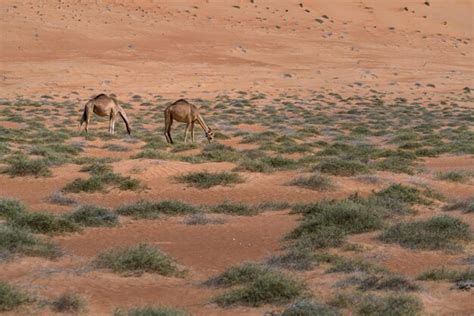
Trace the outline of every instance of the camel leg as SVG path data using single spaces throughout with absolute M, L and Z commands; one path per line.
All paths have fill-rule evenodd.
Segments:
M 169 143 L 173 144 L 173 141 L 171 135 L 171 129 L 173 122 L 173 120 L 172 117 L 167 125 L 166 129 L 165 134 Z
M 191 134 L 193 144 L 195 142 L 194 131 L 194 122 L 192 122 L 191 125 Z
M 85 123 L 85 130 L 87 134 L 88 132 L 88 126 L 90 122 L 93 112 L 90 108 L 87 112 L 87 115 Z
M 115 116 L 112 120 L 112 135 L 116 134 L 115 133 Z
M 185 132 L 184 143 L 188 142 L 187 141 L 187 137 L 190 124 L 188 122 L 185 129 Z

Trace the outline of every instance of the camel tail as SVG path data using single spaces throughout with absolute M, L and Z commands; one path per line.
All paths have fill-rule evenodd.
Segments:
M 129 135 L 131 134 L 131 130 L 130 123 L 124 111 L 122 110 L 124 109 L 120 109 L 118 113 L 119 113 L 123 120 L 126 126 L 127 131 Z

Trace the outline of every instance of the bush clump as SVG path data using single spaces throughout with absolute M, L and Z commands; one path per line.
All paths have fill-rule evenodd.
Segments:
M 59 297 L 51 302 L 52 309 L 56 312 L 63 313 L 78 313 L 82 311 L 85 311 L 86 307 L 86 301 L 82 297 L 77 294 L 73 293 L 65 293 Z
M 25 293 L 8 283 L 4 281 L 0 281 L 0 312 L 10 311 L 21 305 L 32 301 L 32 299 Z
M 301 295 L 304 289 L 304 285 L 291 279 L 290 279 L 279 273 L 273 272 L 269 273 L 261 274 L 251 282 L 246 284 L 240 288 L 233 289 L 221 295 L 214 298 L 213 302 L 222 307 L 240 305 L 256 307 L 266 304 L 285 304 L 298 297 Z
M 422 304 L 416 297 L 405 295 L 399 295 L 379 296 L 369 295 L 364 298 L 357 308 L 357 312 L 359 315 L 372 316 L 386 315 L 397 316 L 411 316 L 418 315 L 422 310 Z
M 61 256 L 62 254 L 58 247 L 35 236 L 28 231 L 15 227 L 0 225 L 0 259 L 9 257 L 17 254 L 29 256 L 40 257 L 55 258 Z
M 448 249 L 457 248 L 458 242 L 472 240 L 471 232 L 468 224 L 457 218 L 446 216 L 438 216 L 430 219 L 411 222 L 403 222 L 392 226 L 385 230 L 378 238 L 387 243 L 397 243 L 404 247 L 415 249 L 428 249 L 432 250 L 439 249 Z
M 161 215 L 179 215 L 199 213 L 200 209 L 194 206 L 178 201 L 167 200 L 158 202 L 144 201 L 143 200 L 135 203 L 124 205 L 119 207 L 114 211 L 120 215 L 128 216 L 132 216 L 135 218 L 139 218 L 152 219 L 157 218 Z
M 367 165 L 362 163 L 358 161 L 350 160 L 334 159 L 329 160 L 325 160 L 315 167 L 315 170 L 328 174 L 336 176 L 353 176 L 361 174 L 366 174 L 370 171 Z
M 206 189 L 211 187 L 220 185 L 227 186 L 233 184 L 240 183 L 244 181 L 242 177 L 238 173 L 224 172 L 211 173 L 209 172 L 196 172 L 174 177 L 177 181 L 182 183 L 186 183 L 192 186 L 202 189 Z
M 114 316 L 191 316 L 191 314 L 183 310 L 170 307 L 160 306 L 146 306 L 142 307 L 135 307 L 127 310 L 127 311 L 120 309 L 115 310 Z
M 84 226 L 90 227 L 107 226 L 114 226 L 118 224 L 118 216 L 110 211 L 108 209 L 92 205 L 83 205 L 78 208 L 73 212 L 67 216 L 69 220 L 79 225 Z
M 304 300 L 295 303 L 291 305 L 283 311 L 282 316 L 316 316 L 314 315 L 323 316 L 337 316 L 342 315 L 338 310 L 330 306 L 324 304 L 313 302 L 308 300 Z
M 288 183 L 290 185 L 298 186 L 317 191 L 326 191 L 331 189 L 334 188 L 334 184 L 330 178 L 319 174 L 315 174 L 307 177 L 300 177 L 293 180 Z
M 259 213 L 259 210 L 255 207 L 249 206 L 242 203 L 234 203 L 226 201 L 224 203 L 211 207 L 211 212 L 218 213 L 228 214 L 233 215 L 247 216 L 251 216 L 255 215 Z
M 99 268 L 109 269 L 116 273 L 124 275 L 140 275 L 146 272 L 151 273 L 155 273 L 166 276 L 175 275 L 179 275 L 180 271 L 176 265 L 175 260 L 164 253 L 159 248 L 146 244 L 138 244 L 140 245 L 124 248 L 112 249 L 99 254 L 94 264 Z

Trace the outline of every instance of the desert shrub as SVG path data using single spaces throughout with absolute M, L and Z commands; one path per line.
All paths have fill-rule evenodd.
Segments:
M 474 197 L 470 197 L 472 198 L 467 198 L 469 199 L 455 201 L 448 204 L 442 209 L 445 211 L 460 210 L 464 213 L 474 213 Z
M 301 270 L 299 271 L 309 270 L 313 269 L 317 262 L 315 255 L 310 251 L 306 249 L 302 248 L 294 248 L 283 254 L 269 257 L 266 261 L 266 264 L 272 267 L 274 266 L 277 267 L 292 270 Z
M 138 244 L 140 245 L 130 247 L 107 250 L 98 255 L 95 261 L 95 265 L 99 268 L 111 269 L 113 272 L 125 275 L 140 275 L 145 272 L 158 274 L 167 276 L 174 275 L 179 275 L 180 271 L 176 265 L 175 260 L 164 253 L 159 248 L 146 244 Z
M 371 273 L 380 272 L 384 272 L 387 270 L 384 268 L 376 265 L 366 261 L 359 259 L 354 259 L 338 256 L 334 257 L 328 259 L 329 263 L 333 265 L 325 272 L 329 273 L 344 272 L 342 273 L 362 272 Z
M 92 227 L 105 226 L 114 226 L 118 224 L 118 219 L 117 215 L 109 211 L 108 209 L 96 206 L 90 205 L 83 205 L 78 208 L 73 212 L 67 216 L 69 220 L 79 225 L 84 226 Z
M 210 161 L 220 162 L 225 161 L 229 161 L 231 162 L 236 161 L 240 158 L 240 154 L 236 150 L 229 146 L 217 143 L 213 143 L 211 144 L 207 144 L 203 149 L 199 157 L 205 160 Z
M 364 164 L 360 162 L 351 160 L 332 159 L 330 160 L 325 160 L 315 167 L 314 170 L 320 171 L 320 172 L 336 176 L 353 176 L 361 174 L 365 174 L 369 172 L 369 168 Z
M 140 181 L 127 176 L 127 177 L 122 176 L 109 171 L 101 170 L 96 173 L 89 171 L 94 174 L 88 179 L 77 178 L 63 188 L 63 191 L 72 193 L 87 192 L 91 193 L 94 192 L 103 192 L 109 186 L 113 186 L 118 188 L 121 190 L 130 190 L 135 191 L 140 189 L 144 187 L 140 182 Z
M 170 307 L 160 306 L 147 306 L 143 307 L 136 307 L 129 309 L 126 311 L 119 309 L 115 310 L 114 316 L 191 316 L 191 314 L 183 310 Z
M 184 220 L 184 223 L 188 225 L 197 225 L 216 224 L 223 224 L 225 220 L 211 218 L 202 213 L 197 213 L 191 215 Z
M 21 305 L 33 301 L 27 294 L 10 284 L 4 281 L 0 281 L 0 312 L 10 311 Z
M 403 222 L 392 226 L 386 229 L 379 237 L 383 242 L 390 243 L 397 243 L 404 247 L 416 249 L 443 249 L 456 248 L 458 242 L 463 241 L 471 240 L 471 232 L 468 224 L 459 219 L 448 216 L 439 216 L 424 220 L 409 222 Z
M 105 148 L 109 150 L 109 151 L 118 152 L 126 152 L 130 150 L 128 147 L 116 144 L 108 144 L 103 147 L 104 148 Z
M 75 199 L 62 195 L 60 192 L 56 192 L 49 197 L 48 200 L 51 203 L 56 204 L 64 206 L 74 205 L 78 203 Z
M 217 287 L 228 287 L 236 285 L 239 285 L 251 282 L 257 278 L 258 276 L 269 272 L 269 269 L 259 264 L 253 263 L 246 263 L 236 266 L 232 266 L 222 273 L 205 281 L 203 284 L 206 286 Z
M 302 234 L 298 236 L 298 239 L 296 245 L 297 247 L 305 249 L 320 249 L 332 247 L 339 247 L 345 242 L 346 232 L 342 229 L 335 226 L 321 226 L 313 231 L 307 231 Z
M 357 314 L 367 316 L 389 315 L 394 316 L 411 316 L 418 315 L 422 309 L 422 304 L 416 297 L 405 295 L 391 295 L 382 297 L 370 295 L 365 297 L 357 307 Z
M 238 305 L 250 306 L 257 307 L 266 304 L 284 304 L 300 296 L 304 289 L 304 285 L 291 279 L 290 279 L 279 273 L 274 272 L 259 275 L 251 282 L 246 284 L 240 288 L 232 289 L 225 293 L 214 298 L 213 302 L 222 307 Z
M 456 282 L 466 280 L 474 280 L 474 268 L 468 268 L 462 271 L 455 270 L 451 270 L 445 267 L 442 267 L 437 269 L 426 271 L 420 274 L 417 278 L 418 280 L 431 281 L 435 281 L 446 280 L 452 282 Z
M 332 226 L 338 228 L 347 233 L 358 233 L 365 232 L 377 229 L 382 226 L 382 221 L 380 215 L 358 203 L 350 200 L 343 200 L 339 201 L 325 201 L 303 206 L 296 207 L 300 212 L 303 208 L 306 213 L 304 222 L 290 234 L 290 238 L 297 238 L 305 234 L 310 234 L 315 232 L 323 227 L 328 227 Z
M 229 172 L 218 172 L 214 173 L 206 172 L 195 172 L 182 175 L 175 177 L 177 181 L 182 183 L 186 183 L 192 186 L 203 189 L 208 188 L 219 185 L 227 186 L 233 184 L 240 183 L 244 181 L 242 177 L 238 174 Z
M 26 208 L 23 203 L 14 199 L 5 198 L 1 198 L 0 201 L 0 218 L 9 218 L 17 216 L 26 212 Z
M 331 189 L 335 187 L 331 179 L 327 177 L 320 174 L 315 174 L 307 177 L 300 177 L 293 180 L 288 183 L 290 185 L 298 186 L 317 191 L 326 191 Z
M 166 200 L 158 202 L 142 201 L 121 206 L 116 209 L 115 212 L 121 215 L 128 216 L 132 216 L 136 218 L 145 218 L 150 219 L 157 218 L 161 215 L 178 215 L 191 214 L 200 212 L 199 208 L 179 201 Z
M 86 307 L 86 301 L 82 297 L 77 294 L 73 293 L 65 293 L 59 297 L 51 302 L 52 309 L 56 312 L 61 313 L 78 313 L 82 311 L 85 311 Z
M 380 275 L 368 275 L 361 278 L 357 278 L 356 283 L 359 284 L 358 288 L 365 291 L 370 290 L 388 290 L 400 292 L 401 291 L 416 291 L 420 290 L 420 287 L 412 281 L 403 276 L 397 275 L 388 275 L 382 274 Z
M 55 258 L 61 256 L 62 254 L 58 247 L 35 236 L 28 231 L 15 227 L 0 225 L 0 258 L 8 258 L 11 256 L 16 254 L 29 256 L 40 257 Z
M 14 177 L 17 176 L 30 176 L 41 177 L 51 176 L 52 172 L 50 171 L 49 166 L 45 159 L 29 159 L 23 156 L 15 158 L 8 161 L 9 166 L 3 170 L 3 173 L 6 173 Z
M 224 203 L 213 206 L 210 210 L 215 213 L 221 213 L 233 215 L 250 216 L 255 215 L 259 213 L 259 210 L 255 207 L 249 206 L 242 203 L 234 203 L 226 201 Z
M 388 157 L 382 160 L 375 163 L 375 167 L 377 170 L 388 171 L 396 173 L 405 173 L 411 175 L 415 175 L 415 170 L 411 159 L 406 159 L 402 157 L 396 156 Z
M 385 199 L 396 200 L 404 203 L 411 204 L 429 204 L 429 201 L 424 197 L 422 192 L 417 189 L 417 188 L 400 184 L 394 184 L 376 193 L 375 196 L 380 197 Z
M 450 172 L 438 173 L 436 176 L 437 179 L 446 181 L 455 182 L 464 182 L 468 181 L 471 176 L 472 176 L 470 172 L 464 171 L 448 171 Z
M 69 232 L 75 232 L 81 230 L 80 226 L 73 222 L 62 216 L 57 216 L 52 214 L 46 213 L 32 212 L 28 213 L 26 212 L 19 215 L 9 218 L 8 225 L 13 226 L 20 228 L 29 230 L 35 233 L 57 234 Z
M 316 316 L 314 315 L 323 316 L 336 316 L 343 315 L 333 307 L 327 305 L 314 302 L 308 300 L 304 300 L 295 303 L 291 305 L 283 311 L 282 316 Z

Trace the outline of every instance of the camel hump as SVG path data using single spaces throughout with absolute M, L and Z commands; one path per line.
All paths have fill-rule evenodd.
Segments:
M 175 105 L 179 103 L 191 104 L 186 100 L 184 99 L 180 99 L 176 101 L 171 104 L 171 105 Z

